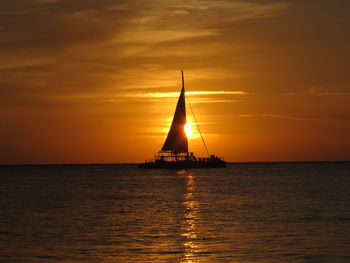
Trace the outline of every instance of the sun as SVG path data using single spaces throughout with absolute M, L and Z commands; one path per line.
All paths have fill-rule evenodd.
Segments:
M 195 135 L 193 135 L 192 127 L 191 123 L 186 123 L 184 127 L 185 132 L 187 137 L 190 138 L 191 138 Z

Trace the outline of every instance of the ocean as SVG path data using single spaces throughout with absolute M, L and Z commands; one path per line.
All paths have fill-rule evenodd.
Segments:
M 138 170 L 136 165 L 56 165 L 0 166 L 0 262 L 58 262 L 62 263 L 83 262 L 206 262 L 260 262 L 350 262 L 350 162 L 324 162 L 302 163 L 230 163 L 226 169 L 161 170 Z

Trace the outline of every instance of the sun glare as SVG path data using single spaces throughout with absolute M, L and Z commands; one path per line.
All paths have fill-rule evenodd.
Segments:
M 186 135 L 188 138 L 192 138 L 193 137 L 193 133 L 191 123 L 186 123 L 184 127 Z

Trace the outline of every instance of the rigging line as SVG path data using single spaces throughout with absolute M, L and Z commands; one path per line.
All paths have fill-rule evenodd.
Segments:
M 185 94 L 186 98 L 188 102 L 190 109 L 196 123 L 198 131 L 199 131 L 201 138 L 205 147 L 206 151 L 208 155 L 209 157 L 210 155 L 205 142 L 202 134 L 197 121 L 191 106 L 191 104 L 187 95 L 186 96 L 186 92 Z

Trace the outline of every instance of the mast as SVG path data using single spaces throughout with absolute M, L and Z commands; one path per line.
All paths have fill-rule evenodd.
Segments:
M 181 70 L 182 78 L 182 90 L 184 90 L 184 77 L 183 70 Z

